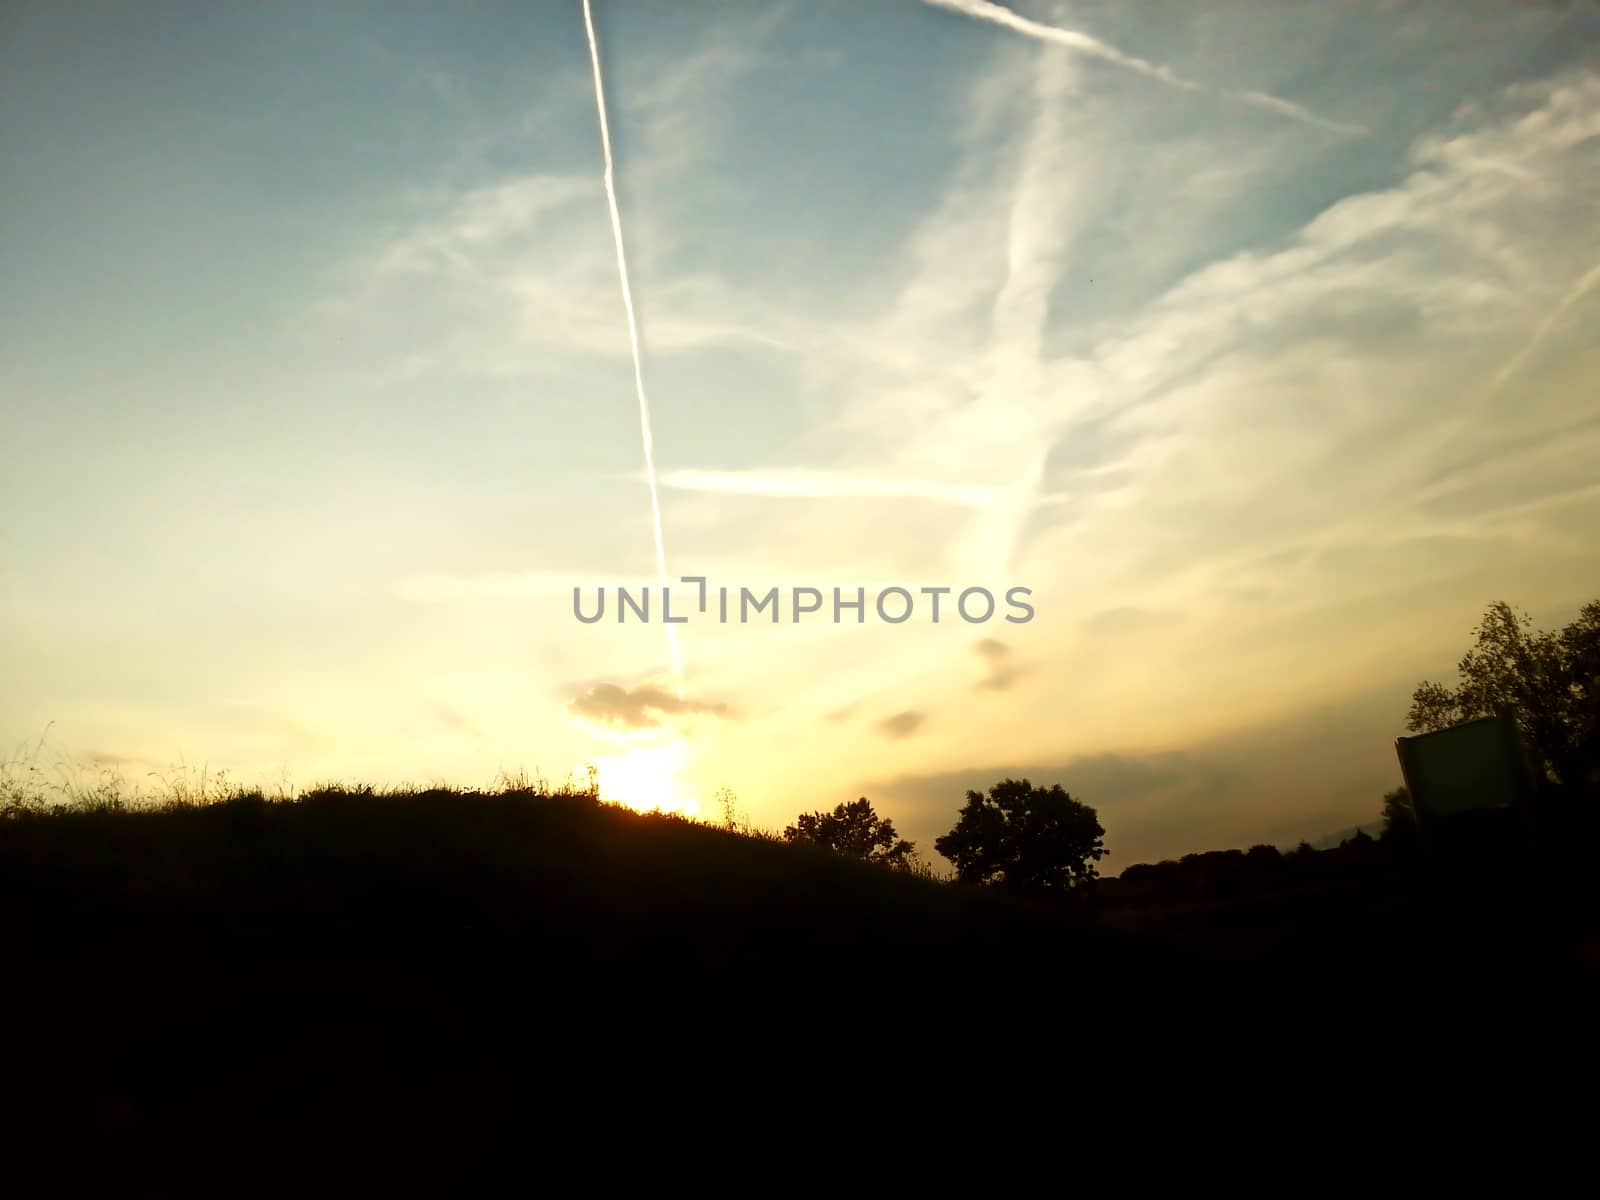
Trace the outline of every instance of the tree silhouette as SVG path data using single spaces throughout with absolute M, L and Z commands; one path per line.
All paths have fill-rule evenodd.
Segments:
M 783 835 L 786 841 L 809 843 L 880 865 L 904 867 L 913 859 L 914 843 L 899 838 L 890 820 L 879 818 L 866 797 L 851 803 L 841 803 L 831 813 L 817 812 L 799 815 L 794 824 L 785 828 Z
M 1410 839 L 1416 835 L 1416 817 L 1408 789 L 1403 786 L 1384 794 L 1382 814 L 1383 823 L 1382 840 Z
M 1414 733 L 1431 732 L 1509 708 L 1542 775 L 1553 781 L 1581 787 L 1600 784 L 1600 600 L 1584 606 L 1578 618 L 1558 633 L 1533 629 L 1531 618 L 1501 601 L 1491 606 L 1474 632 L 1477 644 L 1457 663 L 1461 682 L 1454 688 L 1426 680 L 1414 692 L 1408 716 L 1408 729 Z
M 1004 779 L 984 793 L 969 790 L 955 828 L 935 841 L 935 848 L 956 866 L 959 881 L 999 885 L 1018 891 L 1063 892 L 1096 877 L 1095 863 L 1104 855 L 1103 831 L 1094 809 L 1073 799 L 1057 783 L 1049 788 L 1031 786 L 1028 780 Z

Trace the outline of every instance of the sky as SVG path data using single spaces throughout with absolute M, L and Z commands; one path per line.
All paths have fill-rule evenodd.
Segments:
M 1287 846 L 1377 817 L 1413 687 L 1449 675 L 1483 609 L 1502 598 L 1557 626 L 1600 592 L 1600 11 L 1585 2 L 990 4 L 979 0 L 593 4 L 620 216 L 653 434 L 665 568 L 682 624 L 662 624 L 652 506 L 581 3 L 60 5 L 14 1 L 0 8 L 0 668 L 0 738 L 70 769 L 116 771 L 135 783 L 201 767 L 246 782 L 490 783 L 501 771 L 581 781 L 592 762 L 607 796 L 719 817 L 721 788 L 760 826 L 865 795 L 927 854 L 972 789 L 1011 775 L 1061 785 L 1100 812 L 1111 873 L 1132 862 L 1264 841 Z M 782 590 L 782 620 L 716 621 L 717 587 Z M 616 588 L 655 591 L 651 621 L 616 621 Z M 991 620 L 966 622 L 949 605 L 969 586 L 1000 600 Z M 873 598 L 899 586 L 918 604 L 902 624 L 878 619 Z M 817 587 L 824 610 L 791 619 L 795 587 Z M 1032 620 L 1006 622 L 1010 588 L 1027 587 Z M 699 614 L 682 576 L 705 577 L 713 599 Z M 832 588 L 867 605 L 833 623 Z M 936 623 L 919 588 L 952 587 Z

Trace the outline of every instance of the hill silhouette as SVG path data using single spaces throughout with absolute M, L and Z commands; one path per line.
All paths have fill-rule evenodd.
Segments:
M 187 1119 L 218 1104 L 337 1121 L 381 1109 L 386 1128 L 449 1097 L 467 1127 L 494 1121 L 526 1077 L 560 1075 L 566 1100 L 606 1087 L 605 1063 L 671 1052 L 682 1038 L 711 1055 L 719 1030 L 770 1028 L 797 1014 L 920 1010 L 999 980 L 1047 988 L 1065 963 L 1112 978 L 1157 967 L 1132 941 L 1059 910 L 976 889 L 956 889 L 832 853 L 605 804 L 585 795 L 324 789 L 277 803 L 249 793 L 221 803 L 146 811 L 49 811 L 0 820 L 0 894 L 16 976 L 28 983 L 6 996 L 44 1096 L 118 1121 Z
M 1183 876 L 1180 887 L 1107 879 L 1101 903 L 1048 903 L 988 888 L 942 883 L 830 851 L 601 803 L 591 795 L 436 790 L 390 793 L 333 788 L 272 802 L 253 792 L 218 803 L 151 810 L 22 812 L 0 822 L 0 911 L 6 914 L 15 987 L 5 997 L 13 1087 L 26 1087 L 41 1109 L 152 1129 L 215 1119 L 288 1121 L 340 1143 L 513 1138 L 531 1106 L 546 1118 L 617 1105 L 616 1079 L 652 1077 L 658 1090 L 772 1052 L 792 1071 L 879 1072 L 912 1044 L 964 1071 L 1069 1057 L 1081 1070 L 1111 1070 L 1130 1053 L 1273 1023 L 1316 1023 L 1315 1011 L 1358 1011 L 1410 987 L 1418 997 L 1470 982 L 1479 998 L 1512 985 L 1548 993 L 1582 974 L 1569 929 L 1532 926 L 1515 884 L 1442 900 L 1400 880 L 1366 838 L 1280 876 L 1254 852 L 1196 856 L 1144 872 Z M 1288 995 L 1295 1005 L 1266 1012 L 1260 997 Z

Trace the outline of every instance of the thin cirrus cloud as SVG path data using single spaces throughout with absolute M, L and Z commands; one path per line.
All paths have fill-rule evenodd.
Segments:
M 1449 22 L 1384 6 L 1259 6 L 1260 21 L 1099 6 L 1047 18 L 1048 4 L 730 6 L 707 20 L 620 8 L 604 26 L 620 188 L 656 423 L 668 570 L 735 586 L 1030 585 L 1039 615 L 1028 625 L 722 622 L 698 611 L 683 630 L 690 696 L 659 686 L 660 630 L 635 621 L 575 622 L 571 591 L 652 585 L 653 549 L 590 90 L 576 10 L 538 9 L 517 88 L 497 91 L 506 47 L 474 44 L 467 23 L 369 64 L 372 88 L 325 81 L 326 138 L 303 221 L 214 187 L 170 201 L 115 137 L 67 161 L 29 157 L 62 104 L 14 101 L 25 63 L 0 79 L 7 105 L 42 132 L 20 143 L 37 250 L 0 235 L 34 322 L 12 348 L 39 402 L 0 456 L 39 529 L 20 531 L 18 622 L 37 646 L 78 644 L 110 617 L 84 600 L 103 591 L 53 548 L 82 537 L 82 563 L 123 563 L 136 540 L 122 495 L 88 484 L 63 501 L 41 467 L 59 446 L 93 444 L 100 413 L 123 412 L 117 461 L 155 454 L 172 493 L 131 498 L 170 544 L 228 547 L 227 569 L 177 594 L 155 559 L 127 565 L 140 612 L 172 613 L 171 639 L 107 635 L 106 676 L 152 678 L 173 668 L 145 647 L 192 640 L 191 663 L 249 650 L 295 696 L 327 697 L 324 748 L 267 725 L 238 743 L 305 750 L 305 772 L 346 773 L 352 746 L 388 770 L 468 769 L 490 750 L 471 737 L 403 737 L 445 696 L 489 742 L 557 762 L 634 732 L 673 726 L 775 820 L 831 787 L 851 799 L 870 781 L 1037 763 L 1114 816 L 1119 856 L 1293 824 L 1250 808 L 1251 788 L 1310 820 L 1371 810 L 1413 675 L 1449 667 L 1481 604 L 1501 596 L 1559 617 L 1592 579 L 1600 430 L 1592 410 L 1600 203 L 1600 87 L 1555 8 L 1463 3 Z M 1275 765 L 1225 789 L 1096 769 L 1097 753 L 1144 759 L 1212 743 L 1246 766 L 1310 704 L 1367 687 L 1351 768 L 1332 755 L 1314 782 Z M 204 329 L 205 360 L 267 407 L 218 423 L 216 375 L 142 354 L 94 383 L 70 348 L 147 329 Z M 184 264 L 212 262 L 202 231 L 259 230 L 228 289 L 295 316 L 295 351 L 261 362 L 265 309 L 197 313 Z M 83 742 L 150 756 L 168 737 L 144 696 L 99 698 L 127 727 L 83 730 Z M 177 180 L 217 180 L 229 166 L 192 126 L 167 127 Z M 241 102 L 241 144 L 309 154 L 303 129 Z M 161 272 L 76 302 L 101 245 Z M 41 98 L 82 77 L 51 62 L 30 87 Z M 153 128 L 186 97 L 145 95 L 139 118 Z M 255 646 L 237 623 L 253 602 L 272 614 Z M 160 84 L 110 71 L 108 98 Z M 84 712 L 70 687 L 27 700 Z M 172 30 L 194 62 L 211 31 Z M 377 113 L 402 94 L 439 111 Z M 19 644 L 40 679 L 68 673 Z M 55 196 L 84 197 L 81 232 Z M 181 465 L 157 438 L 184 428 Z M 552 691 L 542 680 L 627 680 Z
M 1587 271 L 1571 269 L 1578 237 L 1563 214 L 1581 211 L 1595 178 L 1573 167 L 1596 128 L 1594 81 L 1576 74 L 1524 86 L 1416 141 L 1394 185 L 1337 199 L 1278 244 L 1206 260 L 1072 353 L 1051 352 L 1052 304 L 1060 286 L 1110 215 L 1109 193 L 1082 180 L 1120 167 L 1077 146 L 1087 129 L 1066 101 L 1083 86 L 1070 57 L 1045 53 L 1027 59 L 1033 110 L 1012 143 L 969 147 L 970 165 L 905 244 L 913 273 L 875 318 L 831 327 L 808 315 L 809 329 L 856 373 L 817 407 L 824 435 L 833 425 L 871 467 L 780 465 L 711 470 L 666 462 L 662 483 L 677 493 L 803 501 L 832 497 L 932 500 L 970 515 L 953 540 L 928 543 L 930 562 L 1008 570 L 1010 564 L 1094 563 L 1101 610 L 1140 603 L 1202 611 L 1234 588 L 1287 596 L 1312 585 L 1321 561 L 1490 530 L 1474 514 L 1440 517 L 1416 505 L 1413 481 L 1432 477 L 1446 448 L 1462 452 L 1515 424 L 1537 439 L 1541 428 L 1507 409 L 1493 410 L 1475 433 L 1459 398 L 1476 380 L 1531 371 L 1581 315 Z M 1073 451 L 1086 427 L 1114 430 L 1058 495 L 1045 488 L 1048 461 Z M 744 535 L 712 514 L 703 541 L 729 560 L 772 540 L 770 531 Z M 999 270 L 979 271 L 936 248 L 989 246 Z M 827 513 L 807 508 L 805 520 L 816 546 L 840 545 Z M 715 285 L 701 284 L 710 329 L 726 325 Z M 1233 203 L 1249 204 L 1250 173 L 1233 179 Z M 1134 212 L 1154 212 L 1160 196 L 1133 196 Z M 1396 388 L 1409 389 L 1410 404 L 1390 401 Z M 1276 503 L 1239 508 L 1264 493 Z M 791 312 L 771 324 L 801 325 Z
M 369 372 L 378 385 L 432 377 L 516 377 L 596 360 L 628 358 L 598 162 L 590 166 L 548 168 L 520 173 L 478 169 L 488 179 L 413 189 L 412 216 L 347 263 L 342 292 L 313 306 L 332 334 L 366 328 L 380 346 L 400 336 L 406 351 Z M 684 227 L 671 221 L 683 200 L 677 182 L 695 169 L 725 126 L 723 93 L 771 60 L 770 42 L 785 22 L 782 6 L 707 26 L 702 42 L 690 55 L 652 55 L 618 90 L 627 138 L 621 183 L 648 188 L 653 203 L 627 212 L 630 266 L 644 278 L 643 321 L 651 353 L 690 353 L 720 349 L 790 351 L 806 337 L 805 322 L 793 322 L 761 296 L 691 264 L 671 267 Z M 593 87 L 586 72 L 552 76 L 543 108 L 583 118 L 578 152 L 563 138 L 551 140 L 565 158 L 588 159 L 593 132 Z M 555 131 L 537 113 L 510 124 L 549 135 Z
M 1571 310 L 1600 284 L 1600 259 L 1591 268 L 1578 278 L 1535 330 L 1525 345 L 1513 355 L 1495 375 L 1487 390 L 1492 394 L 1504 387 L 1528 361 L 1534 357 L 1547 338 L 1567 319 Z
M 1048 298 L 1107 215 L 1092 189 L 1075 211 L 1081 176 L 1118 165 L 1070 153 L 1075 131 L 1058 104 L 1036 112 L 1009 151 L 975 146 L 974 161 L 1004 165 L 969 201 L 936 206 L 909 246 L 1008 245 L 1004 270 L 989 275 L 929 254 L 877 321 L 840 339 L 841 353 L 859 356 L 878 395 L 846 388 L 837 398 L 850 437 L 883 447 L 872 474 L 936 479 L 940 471 L 989 464 L 990 503 L 974 509 L 973 547 L 1011 544 L 1059 588 L 1084 594 L 1086 652 L 1120 630 L 1119 656 L 1080 654 L 1084 691 L 1137 698 L 1122 739 L 1164 698 L 1220 728 L 1281 705 L 1275 688 L 1326 697 L 1356 685 L 1356 671 L 1387 669 L 1384 646 L 1419 654 L 1418 629 L 1438 623 L 1432 613 L 1473 609 L 1544 554 L 1577 567 L 1582 547 L 1558 527 L 1594 505 L 1595 487 L 1578 478 L 1600 442 L 1570 419 L 1585 386 L 1572 364 L 1592 296 L 1600 84 L 1586 72 L 1559 72 L 1464 109 L 1397 157 L 1393 184 L 1340 195 L 1284 237 L 1206 259 L 1072 353 L 1050 352 Z M 1033 61 L 1036 95 L 1071 95 L 1070 68 Z M 1043 458 L 1073 461 L 1066 495 L 1041 490 Z M 1149 654 L 1183 653 L 1184 670 L 1152 671 L 1128 645 L 1150 638 Z M 1304 784 L 1280 773 L 1258 783 L 1288 804 Z M 1378 601 L 1396 578 L 1416 583 L 1406 603 Z M 1100 448 L 1074 459 L 1080 429 L 1099 429 Z M 1248 209 L 1251 174 L 1240 173 L 1233 203 Z M 1152 216 L 1163 196 L 1133 196 L 1134 211 Z M 934 387 L 881 387 L 920 371 Z M 1130 813 L 1123 828 L 1156 836 L 1148 820 Z M 1239 828 L 1261 818 L 1239 794 Z M 1364 757 L 1358 787 L 1369 788 L 1375 760 Z M 972 337 L 972 312 L 988 316 L 983 338 Z M 1544 566 L 1521 586 L 1561 578 Z M 936 383 L 959 379 L 954 401 Z M 1460 495 L 1447 512 L 1431 498 Z M 992 502 L 1012 490 L 1010 511 Z
M 504 753 L 573 762 L 631 720 L 705 725 L 726 736 L 721 771 L 769 818 L 792 816 L 792 789 L 857 797 L 862 779 L 1004 762 L 1066 765 L 1100 748 L 1200 737 L 1186 715 L 1203 692 L 1218 723 L 1334 685 L 1301 663 L 1357 661 L 1384 609 L 1408 611 L 1418 654 L 1449 667 L 1477 603 L 1498 596 L 1559 609 L 1585 527 L 1582 338 L 1595 305 L 1593 91 L 1562 16 L 1464 0 L 1448 21 L 1387 6 L 1258 5 L 1265 17 L 1084 5 L 1022 1 L 956 13 L 911 5 L 727 5 L 706 16 L 616 5 L 602 28 L 663 470 L 735 472 L 665 497 L 669 568 L 764 587 L 772 574 L 824 584 L 1031 583 L 1039 618 L 999 634 L 1031 671 L 1006 692 L 972 693 L 985 668 L 966 626 L 686 627 L 694 701 L 739 697 L 738 725 L 650 706 L 658 628 L 572 620 L 571 586 L 647 582 L 651 560 L 621 321 L 578 6 L 522 6 L 514 21 L 332 22 L 310 46 L 291 13 L 228 13 L 199 24 L 151 10 L 139 55 L 99 55 L 95 18 L 67 6 L 29 6 L 0 87 L 17 154 L 0 246 L 19 317 L 4 353 L 24 411 L 0 446 L 12 509 L 36 514 L 9 541 L 11 654 L 29 686 L 0 698 L 0 720 L 20 738 L 54 715 L 76 743 L 147 759 L 291 756 L 296 775 L 478 773 Z M 215 662 L 268 680 L 325 742 L 150 698 Z M 1213 90 L 1219 80 L 1374 129 L 1359 141 Z M 909 706 L 943 715 L 936 737 L 885 740 L 872 722 Z M 1094 615 L 1122 608 L 1182 616 L 1161 628 L 1113 638 Z M 626 682 L 579 718 L 548 679 Z M 63 446 L 82 447 L 95 466 L 65 495 L 52 468 Z M 482 747 L 428 708 L 442 699 L 486 736 Z M 210 547 L 206 572 L 177 571 L 180 546 Z M 159 172 L 126 134 L 160 129 Z M 109 571 L 128 604 L 96 605 Z M 814 720 L 856 700 L 854 721 Z
M 1573 473 L 1600 448 L 1570 420 L 1584 382 L 1575 334 L 1592 315 L 1600 92 L 1591 72 L 1550 70 L 1414 132 L 1362 139 L 1377 164 L 1351 169 L 1346 124 L 1267 95 L 1233 97 L 1289 119 L 1240 122 L 1237 104 L 1196 104 L 1180 137 L 1166 129 L 1173 93 L 1225 95 L 1202 60 L 1171 68 L 991 5 L 941 3 L 1020 36 L 973 39 L 972 78 L 951 87 L 951 136 L 938 177 L 867 268 L 855 262 L 820 303 L 762 264 L 773 214 L 754 201 L 725 221 L 704 215 L 708 160 L 726 185 L 758 195 L 762 164 L 718 160 L 738 121 L 708 112 L 767 59 L 712 47 L 626 95 L 630 71 L 612 72 L 634 140 L 620 157 L 657 418 L 669 567 L 765 586 L 764 572 L 839 582 L 1015 579 L 1036 587 L 1039 619 L 979 651 L 978 698 L 971 639 L 847 625 L 772 632 L 695 623 L 684 641 L 698 692 L 741 698 L 748 790 L 782 816 L 795 788 L 855 790 L 903 771 L 918 783 L 884 791 L 934 834 L 964 785 L 992 784 L 997 763 L 1028 763 L 1101 807 L 1123 861 L 1288 830 L 1295 819 L 1340 823 L 1375 806 L 1402 686 L 1365 697 L 1359 747 L 1308 782 L 1257 746 L 1317 725 L 1298 710 L 1437 642 L 1438 662 L 1455 661 L 1451 631 L 1498 587 L 1528 580 L 1529 603 L 1555 602 L 1586 500 Z M 589 413 L 628 400 L 618 368 L 626 354 L 597 173 L 545 168 L 460 189 L 374 256 L 366 295 L 416 337 L 402 342 L 424 370 L 472 376 L 576 363 Z M 408 580 L 405 595 L 437 606 L 545 595 L 567 641 L 603 635 L 568 624 L 569 580 L 530 522 L 508 530 L 506 562 L 466 561 Z M 605 559 L 643 583 L 649 565 L 633 430 L 622 427 L 584 520 L 596 539 L 629 529 Z M 722 709 L 657 687 L 598 684 L 567 700 L 567 711 L 599 731 L 644 731 Z M 831 782 L 764 767 L 800 745 L 838 764 Z M 816 191 L 815 259 L 828 262 L 830 228 L 855 221 Z M 556 390 L 528 390 L 516 398 L 561 437 Z M 628 629 L 606 621 L 618 660 L 571 670 L 628 677 Z M 710 362 L 760 363 L 755 383 L 695 372 Z M 855 698 L 884 714 L 883 720 L 841 719 Z M 1114 90 L 1091 58 L 1133 73 Z M 1433 60 L 1415 68 L 1428 89 L 1445 69 Z M 928 713 L 963 712 L 927 738 Z M 1351 89 L 1366 59 L 1352 33 Z M 1127 768 L 1151 760 L 1173 776 Z
M 901 455 L 937 459 L 942 447 L 975 444 L 959 432 L 979 427 L 998 461 L 1009 461 L 1016 503 L 983 533 L 987 545 L 1020 540 L 1041 515 L 1035 468 L 1037 448 L 1062 445 L 1084 421 L 1119 421 L 1123 478 L 1108 503 L 1054 504 L 1055 521 L 1072 521 L 1085 533 L 1126 526 L 1139 512 L 1138 497 L 1183 492 L 1184 525 L 1221 516 L 1206 493 L 1225 480 L 1178 476 L 1168 470 L 1171 452 L 1183 448 L 1186 468 L 1211 446 L 1249 447 L 1286 436 L 1341 456 L 1348 435 L 1375 421 L 1399 426 L 1392 444 L 1370 448 L 1362 476 L 1381 466 L 1401 485 L 1417 474 L 1440 443 L 1461 436 L 1453 393 L 1459 349 L 1478 357 L 1500 345 L 1502 358 L 1488 373 L 1525 361 L 1527 346 L 1544 344 L 1552 317 L 1569 328 L 1585 289 L 1567 264 L 1585 236 L 1560 217 L 1593 191 L 1593 176 L 1576 169 L 1569 156 L 1592 137 L 1597 118 L 1594 81 L 1578 75 L 1520 91 L 1511 110 L 1444 138 L 1423 140 L 1409 157 L 1414 171 L 1392 189 L 1348 197 L 1308 223 L 1284 250 L 1234 255 L 1191 274 L 1093 346 L 1088 360 L 1027 357 L 1045 318 L 995 341 L 1016 353 L 1011 377 L 1053 381 L 1076 375 L 1080 387 L 1045 386 L 1056 402 L 1043 410 L 1030 404 L 1026 386 L 950 414 L 928 413 L 925 438 L 899 442 Z M 1268 414 L 1212 391 L 1198 404 L 1195 392 L 1256 373 L 1251 388 L 1279 387 L 1296 356 L 1314 353 L 1324 379 Z M 1382 374 L 1415 375 L 1432 372 L 1438 383 L 1409 406 L 1382 405 L 1372 392 Z M 1027 206 L 1012 205 L 1013 262 L 1027 263 L 1031 245 L 1059 267 L 1065 252 L 1027 222 Z M 1226 492 L 1242 492 L 1278 473 L 1271 455 L 1239 458 L 1229 450 Z M 1339 402 L 1308 411 L 1305 402 L 1336 393 L 1340 376 L 1367 375 Z M 1402 329 L 1407 319 L 1418 325 L 1411 340 L 1369 337 L 1363 329 Z M 1285 540 L 1334 532 L 1326 527 L 1286 531 Z M 938 328 L 925 335 L 931 358 L 937 356 Z M 1509 414 L 1501 411 L 1485 428 L 1503 427 Z M 1038 159 L 1018 170 L 1041 171 Z M 1333 495 L 1348 490 L 1330 478 Z M 1536 190 L 1517 181 L 1539 179 Z
M 614 604 L 615 589 L 625 589 L 638 596 L 657 583 L 655 577 L 641 572 L 627 574 L 576 570 L 566 573 L 543 569 L 446 574 L 421 574 L 404 577 L 394 586 L 394 594 L 407 601 L 427 605 L 445 605 L 466 602 L 539 599 L 545 601 L 559 599 L 570 615 L 574 589 L 580 589 L 580 607 L 586 615 L 592 614 L 601 603 L 600 592 L 608 592 L 607 602 Z M 607 615 L 613 618 L 614 608 L 607 608 Z
M 1282 249 L 1240 252 L 1202 265 L 1074 356 L 1048 353 L 1051 299 L 1106 212 L 1105 197 L 1082 184 L 1084 173 L 1116 168 L 1073 151 L 1080 129 L 1058 101 L 1081 86 L 1068 63 L 1031 62 L 1037 107 L 1013 147 L 976 146 L 973 163 L 1001 166 L 971 197 L 936 206 L 908 247 L 1007 246 L 999 274 L 967 271 L 965 262 L 926 256 L 894 302 L 866 326 L 833 327 L 775 309 L 759 330 L 809 325 L 820 341 L 863 369 L 822 418 L 876 446 L 877 462 L 870 470 L 785 464 L 716 470 L 666 463 L 662 482 L 680 492 L 806 500 L 836 496 L 928 499 L 973 511 L 972 524 L 951 554 L 982 553 L 1002 567 L 1042 532 L 1070 521 L 1087 530 L 1126 522 L 1141 495 L 1164 489 L 1156 474 L 1165 446 L 1185 433 L 1226 441 L 1226 421 L 1201 430 L 1180 384 L 1282 358 L 1312 339 L 1346 341 L 1360 316 L 1410 312 L 1426 323 L 1427 340 L 1400 348 L 1419 362 L 1458 325 L 1463 333 L 1524 334 L 1505 349 L 1499 372 L 1513 374 L 1571 317 L 1587 291 L 1580 280 L 1554 280 L 1561 223 L 1517 220 L 1576 200 L 1584 186 L 1560 161 L 1580 140 L 1593 105 L 1592 84 L 1569 80 L 1552 89 L 1524 89 L 1523 110 L 1419 142 L 1408 158 L 1413 171 L 1392 188 L 1346 197 L 1306 224 Z M 1053 497 L 1042 488 L 1046 461 L 1086 422 L 1108 420 L 1121 427 L 1119 483 L 1107 496 Z M 739 341 L 748 295 L 705 277 L 676 285 L 700 299 L 700 315 L 656 319 L 647 330 L 653 353 Z M 500 243 L 485 231 L 527 220 L 532 202 L 464 203 L 453 236 L 428 235 L 399 257 L 414 266 L 419 253 L 436 268 Z M 607 324 L 612 289 L 601 262 L 582 348 L 617 355 L 623 348 Z M 972 306 L 987 310 L 987 336 L 972 344 Z M 657 283 L 658 307 L 670 314 L 677 292 Z M 1528 300 L 1550 294 L 1549 307 L 1531 321 Z M 1440 436 L 1453 436 L 1437 420 L 1419 415 L 1417 423 Z M 954 399 L 941 390 L 944 379 L 961 382 Z M 789 344 L 758 332 L 750 343 Z M 1251 186 L 1247 173 L 1234 181 L 1238 196 Z M 1196 514 L 1208 508 L 1202 495 L 1189 498 Z M 567 295 L 570 311 L 590 311 Z
M 679 468 L 661 474 L 662 486 L 678 491 L 798 499 L 843 498 L 899 498 L 925 500 L 962 507 L 981 508 L 995 501 L 997 488 L 914 479 L 900 479 L 826 468 L 762 468 L 730 470 Z
M 392 313 L 436 331 L 428 348 L 411 354 L 421 370 L 481 374 L 503 366 L 527 365 L 529 351 L 543 347 L 567 356 L 627 358 L 628 340 L 618 334 L 615 265 L 603 239 L 603 195 L 595 178 L 577 174 L 529 176 L 467 190 L 435 215 L 374 250 L 355 270 L 350 297 L 324 308 L 341 321 L 361 321 L 371 313 Z M 742 344 L 782 350 L 787 338 L 772 318 L 762 321 L 760 305 L 735 297 L 723 281 L 703 275 L 688 274 L 653 280 L 648 330 L 653 349 L 672 352 Z

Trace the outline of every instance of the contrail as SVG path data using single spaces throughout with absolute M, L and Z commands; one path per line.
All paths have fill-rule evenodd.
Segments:
M 1128 54 L 1087 34 L 1034 21 L 989 0 L 921 0 L 926 4 L 996 25 L 1035 39 L 1059 45 L 1107 61 L 1181 89 L 1215 93 L 1270 110 L 1303 122 L 1343 134 L 1364 134 L 1368 132 L 1364 127 L 1329 120 L 1289 101 L 1256 91 L 1241 91 L 1204 85 L 1182 78 L 1169 68 Z
M 652 421 L 643 377 L 640 345 L 625 255 L 621 221 L 614 183 L 613 161 L 597 38 L 593 22 L 590 0 L 583 0 L 583 9 L 592 66 L 604 162 L 604 183 L 616 252 L 617 265 L 631 348 L 644 458 L 651 501 L 658 580 L 664 595 L 667 582 L 663 528 L 654 456 Z M 682 660 L 674 625 L 663 621 L 675 677 L 682 682 Z
M 1575 280 L 1521 348 L 1507 360 L 1487 385 L 1462 408 L 1458 422 L 1439 431 L 1425 451 L 1434 455 L 1448 450 L 1487 425 L 1493 406 L 1502 390 L 1527 365 L 1574 306 L 1600 285 L 1600 261 Z M 1435 472 L 1419 494 L 1423 499 L 1447 493 L 1454 477 L 1464 470 L 1470 470 L 1480 459 L 1468 458 Z
M 1563 297 L 1536 330 L 1529 342 L 1502 367 L 1491 384 L 1490 393 L 1497 392 L 1535 353 L 1570 309 L 1590 291 L 1600 284 L 1600 263 L 1596 263 L 1585 274 L 1578 278 Z

